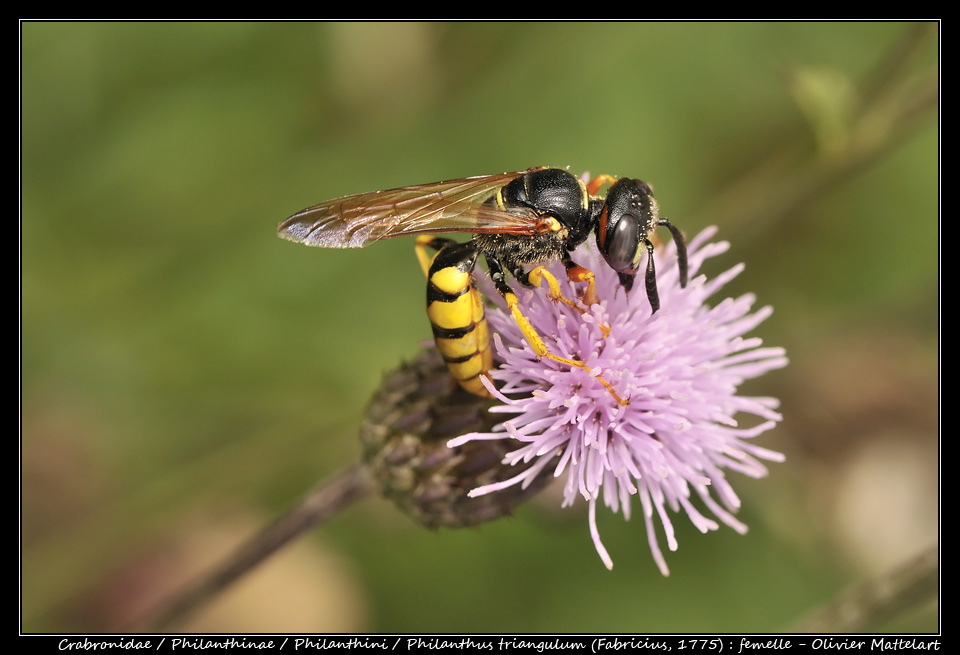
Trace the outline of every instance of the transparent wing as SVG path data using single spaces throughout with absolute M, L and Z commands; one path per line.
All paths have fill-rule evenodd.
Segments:
M 414 234 L 450 232 L 534 234 L 544 230 L 542 219 L 532 210 L 524 208 L 500 210 L 493 204 L 484 204 L 503 186 L 527 172 L 526 171 L 474 177 L 339 197 L 307 208 L 289 217 L 278 225 L 278 234 L 287 240 L 326 248 L 358 248 L 380 239 Z

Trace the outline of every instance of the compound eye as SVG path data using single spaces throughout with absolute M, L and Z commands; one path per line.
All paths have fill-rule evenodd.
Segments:
M 621 272 L 636 271 L 639 265 L 640 255 L 640 229 L 638 220 L 631 214 L 623 214 L 610 232 L 606 243 L 607 247 L 603 255 L 610 266 L 616 271 Z

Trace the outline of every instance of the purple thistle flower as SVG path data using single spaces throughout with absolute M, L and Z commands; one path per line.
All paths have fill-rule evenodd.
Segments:
M 499 385 L 484 381 L 500 403 L 490 411 L 516 415 L 489 432 L 467 434 L 447 442 L 451 448 L 476 440 L 513 439 L 518 447 L 504 458 L 505 465 L 533 464 L 511 479 L 473 489 L 473 497 L 532 482 L 545 467 L 553 466 L 556 478 L 566 473 L 563 506 L 572 505 L 579 494 L 588 502 L 590 536 L 608 570 L 613 564 L 599 537 L 596 514 L 597 500 L 630 519 L 632 495 L 639 495 L 652 554 L 663 576 L 670 574 L 658 542 L 653 517 L 658 516 L 670 551 L 678 547 L 668 510 L 683 510 L 701 533 L 720 528 L 718 522 L 695 507 L 691 489 L 712 516 L 742 534 L 748 529 L 732 515 L 741 502 L 723 474 L 727 468 L 758 479 L 768 472 L 760 460 L 782 462 L 783 455 L 750 442 L 781 420 L 776 398 L 737 396 L 738 384 L 787 365 L 783 348 L 762 348 L 760 339 L 743 337 L 772 313 L 770 306 L 751 313 L 754 295 L 724 300 L 711 308 L 705 302 L 744 269 L 741 263 L 711 281 L 697 273 L 704 261 L 728 250 L 727 242 L 708 243 L 717 230 L 711 227 L 689 242 L 690 283 L 681 289 L 673 244 L 658 248 L 656 256 L 661 309 L 653 315 L 643 289 L 627 294 L 592 245 L 580 248 L 574 258 L 595 273 L 600 302 L 581 314 L 562 303 L 554 303 L 544 290 L 532 290 L 520 301 L 524 312 L 554 354 L 587 362 L 591 371 L 537 359 L 507 310 L 487 312 L 500 364 L 489 374 Z M 552 268 L 569 298 L 579 297 L 580 288 L 567 280 L 561 267 Z M 601 374 L 630 405 L 622 407 L 597 378 Z M 757 416 L 750 427 L 739 427 L 737 414 Z M 610 326 L 605 338 L 600 325 Z

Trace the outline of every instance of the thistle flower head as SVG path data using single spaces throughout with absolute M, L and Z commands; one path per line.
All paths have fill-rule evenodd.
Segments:
M 753 295 L 724 299 L 711 306 L 706 302 L 744 268 L 739 264 L 712 280 L 697 274 L 704 261 L 728 250 L 727 242 L 709 242 L 717 230 L 707 229 L 689 243 L 690 283 L 681 289 L 673 243 L 656 250 L 661 309 L 653 314 L 643 291 L 627 293 L 593 247 L 585 246 L 574 254 L 576 261 L 595 272 L 599 302 L 582 313 L 552 299 L 543 290 L 521 291 L 522 309 L 554 355 L 587 362 L 590 371 L 537 358 L 508 311 L 491 310 L 488 315 L 499 361 L 486 384 L 499 403 L 490 411 L 514 415 L 489 431 L 468 433 L 447 442 L 451 448 L 478 441 L 504 440 L 512 445 L 503 463 L 517 468 L 510 478 L 473 489 L 469 494 L 476 497 L 534 483 L 552 468 L 555 477 L 565 476 L 564 507 L 582 497 L 588 504 L 590 536 L 604 564 L 612 569 L 612 561 L 598 535 L 597 501 L 630 519 L 632 496 L 639 496 L 652 555 L 663 575 L 669 575 L 653 519 L 656 514 L 670 551 L 678 548 L 669 512 L 683 511 L 701 532 L 718 529 L 720 521 L 743 534 L 747 527 L 733 516 L 741 502 L 723 473 L 727 468 L 757 478 L 768 473 L 761 460 L 782 461 L 784 456 L 756 445 L 751 441 L 781 420 L 775 398 L 738 396 L 738 385 L 788 363 L 783 348 L 762 347 L 761 339 L 744 336 L 772 313 L 769 306 L 753 311 Z M 597 377 L 602 376 L 629 405 L 621 406 Z M 577 297 L 576 284 L 564 282 L 567 297 Z M 561 267 L 554 271 L 558 279 L 566 279 Z

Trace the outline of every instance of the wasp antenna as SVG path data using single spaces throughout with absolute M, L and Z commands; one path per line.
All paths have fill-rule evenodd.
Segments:
M 645 244 L 647 252 L 647 263 L 645 279 L 645 286 L 648 299 L 653 313 L 659 311 L 660 305 L 654 260 L 654 244 L 650 241 L 645 239 Z
M 686 243 L 682 232 L 667 219 L 662 218 L 657 221 L 658 226 L 666 227 L 670 232 L 675 243 L 677 251 L 677 259 L 680 272 L 680 285 L 684 289 L 688 281 L 688 264 Z

